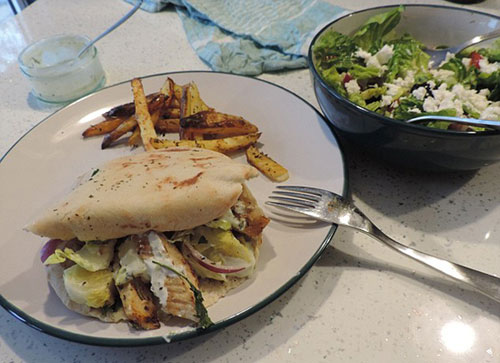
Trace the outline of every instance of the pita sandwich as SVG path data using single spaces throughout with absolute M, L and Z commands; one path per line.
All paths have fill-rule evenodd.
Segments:
M 204 309 L 222 297 L 231 289 L 239 285 L 254 272 L 262 240 L 262 231 L 269 221 L 265 216 L 244 182 L 259 174 L 253 167 L 239 163 L 220 153 L 198 148 L 169 148 L 115 159 L 95 169 L 88 178 L 61 201 L 47 210 L 26 229 L 49 240 L 42 249 L 42 261 L 46 264 L 49 283 L 64 304 L 71 310 L 109 322 L 127 321 L 138 329 L 156 329 L 172 315 L 196 322 L 203 327 L 210 321 Z

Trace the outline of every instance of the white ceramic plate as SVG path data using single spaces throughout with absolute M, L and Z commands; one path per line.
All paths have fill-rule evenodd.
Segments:
M 41 122 L 16 143 L 0 162 L 0 228 L 2 235 L 0 242 L 0 303 L 15 316 L 39 330 L 63 338 L 91 344 L 110 345 L 135 345 L 152 344 L 183 339 L 226 326 L 251 314 L 275 299 L 295 282 L 309 269 L 332 238 L 335 228 L 325 224 L 290 225 L 286 223 L 270 209 L 264 208 L 272 220 L 265 230 L 263 244 L 256 274 L 208 310 L 215 325 L 206 330 L 187 328 L 178 324 L 151 331 L 139 331 L 132 329 L 125 323 L 109 324 L 71 312 L 61 303 L 46 281 L 44 270 L 39 258 L 39 251 L 45 240 L 22 229 L 45 208 L 71 190 L 78 176 L 104 161 L 133 152 L 125 145 L 103 150 L 99 147 L 103 137 L 82 140 L 81 132 L 101 119 L 101 114 L 112 107 L 133 100 L 129 81 L 104 89 L 67 106 Z M 222 112 L 240 115 L 256 124 L 262 132 L 261 142 L 263 150 L 288 168 L 290 173 L 289 185 L 309 185 L 328 189 L 341 194 L 346 193 L 346 178 L 342 154 L 335 138 L 321 115 L 310 105 L 294 94 L 276 85 L 253 78 L 212 72 L 182 72 L 168 74 L 177 83 L 196 82 L 204 102 Z M 261 206 L 277 184 L 261 176 L 250 181 L 249 186 Z M 158 91 L 167 75 L 163 74 L 142 78 L 146 94 Z M 234 157 L 244 163 L 244 154 Z

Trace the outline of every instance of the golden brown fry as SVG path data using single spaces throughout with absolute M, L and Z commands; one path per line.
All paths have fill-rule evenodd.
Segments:
M 178 108 L 171 107 L 169 108 L 165 108 L 162 113 L 162 118 L 180 118 L 180 109 Z
M 265 154 L 261 152 L 254 146 L 249 146 L 246 151 L 246 157 L 248 162 L 255 167 L 271 180 L 281 182 L 287 180 L 289 177 L 288 170 Z
M 136 127 L 133 132 L 131 136 L 129 137 L 128 144 L 130 146 L 138 146 L 140 145 L 141 139 L 140 128 Z M 156 130 L 156 125 L 159 120 L 160 114 L 162 111 L 161 109 L 157 109 L 152 115 L 151 113 L 151 119 Z
M 130 102 L 125 104 L 124 104 L 114 107 L 102 115 L 103 117 L 107 119 L 112 118 L 118 118 L 125 119 L 133 115 L 135 111 L 135 107 L 134 102 Z M 148 103 L 155 99 L 158 95 L 158 92 L 154 93 L 153 93 L 146 96 Z
M 137 126 L 137 122 L 134 116 L 130 116 L 128 119 L 123 122 L 114 130 L 110 133 L 105 136 L 101 144 L 101 149 L 105 149 L 122 136 L 131 131 Z
M 262 133 L 251 134 L 210 140 L 167 140 L 153 139 L 152 144 L 154 148 L 158 149 L 176 146 L 181 147 L 195 147 L 207 149 L 227 154 L 243 149 L 255 143 Z
M 218 112 L 212 110 L 207 111 L 202 111 L 182 119 L 181 118 L 179 136 L 180 134 L 180 139 L 188 139 L 192 140 L 197 139 L 214 139 L 233 136 L 243 135 L 258 132 L 258 128 L 257 127 L 241 117 Z
M 182 87 L 182 96 L 180 106 L 180 117 L 181 119 L 185 117 L 190 116 L 198 112 L 210 110 L 210 108 L 204 103 L 199 94 L 198 88 L 195 83 L 190 83 Z
M 178 118 L 167 118 L 165 119 L 159 119 L 155 126 L 156 131 L 161 134 L 172 133 L 177 133 L 179 132 L 180 124 L 180 119 Z
M 140 128 L 136 126 L 128 140 L 128 145 L 132 147 L 136 147 L 140 145 L 141 139 L 140 132 Z
M 132 80 L 132 88 L 134 96 L 135 110 L 136 117 L 137 123 L 140 128 L 141 139 L 142 139 L 145 150 L 148 151 L 155 150 L 151 143 L 151 140 L 156 138 L 157 136 L 151 117 L 148 106 L 142 83 L 140 79 L 136 78 Z
M 92 125 L 83 132 L 82 135 L 84 138 L 94 136 L 103 135 L 112 131 L 118 127 L 123 121 L 123 119 L 117 118 L 109 118 L 111 119 L 104 120 L 98 123 L 99 124 Z
M 177 101 L 178 106 L 180 106 L 180 104 L 182 97 L 183 87 L 174 83 L 173 85 L 174 89 L 173 89 L 176 101 Z

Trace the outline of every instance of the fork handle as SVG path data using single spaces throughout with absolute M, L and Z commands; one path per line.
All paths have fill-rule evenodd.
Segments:
M 453 53 L 457 53 L 464 49 L 487 40 L 495 38 L 500 36 L 500 29 L 496 29 L 488 33 L 477 36 L 461 44 L 451 48 L 450 49 Z
M 424 264 L 442 273 L 447 276 L 464 283 L 495 300 L 500 303 L 500 278 L 439 258 L 416 250 L 406 246 L 390 238 L 374 225 L 372 223 L 370 230 L 360 230 L 371 236 L 395 250 Z

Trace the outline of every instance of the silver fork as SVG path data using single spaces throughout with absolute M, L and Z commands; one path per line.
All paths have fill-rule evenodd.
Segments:
M 341 196 L 329 191 L 312 187 L 294 186 L 276 186 L 280 190 L 275 190 L 270 198 L 277 201 L 267 201 L 266 204 L 283 209 L 301 213 L 322 221 L 353 228 L 369 235 L 397 251 L 450 277 L 466 284 L 500 303 L 500 278 L 421 252 L 406 246 L 390 238 L 377 227 L 357 208 Z
M 431 59 L 433 62 L 433 68 L 437 68 L 446 58 L 446 54 L 449 53 L 457 54 L 458 53 L 466 48 L 484 41 L 500 36 L 500 29 L 496 29 L 488 33 L 477 36 L 473 38 L 458 45 L 444 49 L 440 49 L 424 48 L 425 52 L 430 55 Z

